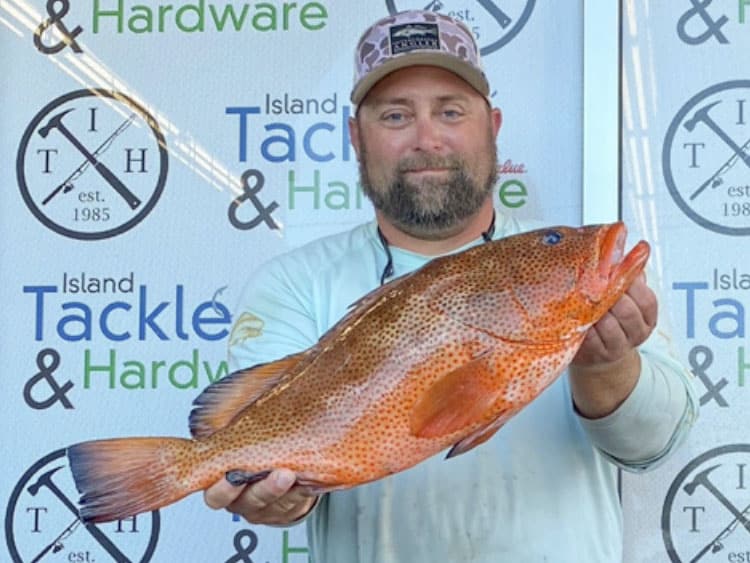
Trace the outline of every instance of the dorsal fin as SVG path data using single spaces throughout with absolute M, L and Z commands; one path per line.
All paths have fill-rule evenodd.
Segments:
M 215 382 L 206 388 L 193 402 L 194 407 L 189 418 L 190 433 L 195 438 L 205 438 L 229 424 L 242 410 L 256 401 L 270 390 L 276 387 L 288 372 L 298 364 L 304 353 L 291 355 L 271 363 L 257 365 L 251 368 L 236 371 Z

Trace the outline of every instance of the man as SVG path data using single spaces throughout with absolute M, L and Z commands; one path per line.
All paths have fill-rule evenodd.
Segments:
M 295 474 L 277 467 L 266 479 L 246 487 L 217 482 L 204 496 L 209 507 L 230 509 L 253 523 L 284 525 L 306 519 L 312 556 L 318 563 L 547 561 L 604 563 L 621 561 L 622 534 L 615 468 L 640 472 L 662 461 L 684 437 L 698 413 L 690 375 L 666 353 L 666 346 L 654 330 L 657 318 L 656 296 L 639 278 L 608 314 L 591 329 L 567 373 L 486 443 L 447 462 L 438 455 L 404 472 L 370 484 L 316 498 L 294 485 Z M 249 282 L 237 326 L 246 318 L 263 325 L 260 336 L 232 345 L 230 354 L 233 369 L 265 362 L 308 348 L 345 313 L 351 303 L 386 280 L 412 271 L 433 257 L 520 232 L 531 227 L 494 213 L 492 191 L 496 178 L 496 138 L 501 125 L 501 111 L 490 107 L 488 86 L 473 37 L 463 25 L 444 16 L 425 11 L 408 11 L 380 20 L 365 32 L 356 50 L 356 76 L 351 98 L 358 108 L 350 124 L 352 143 L 359 158 L 362 187 L 374 205 L 376 221 L 321 240 L 271 261 Z

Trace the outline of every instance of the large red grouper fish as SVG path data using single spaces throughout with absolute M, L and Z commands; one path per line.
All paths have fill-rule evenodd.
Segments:
M 318 493 L 360 485 L 404 470 L 451 446 L 448 457 L 459 455 L 486 441 L 506 422 L 550 385 L 573 359 L 588 329 L 619 299 L 642 270 L 649 256 L 649 245 L 642 240 L 624 257 L 626 229 L 622 223 L 592 226 L 547 228 L 486 243 L 462 252 L 432 260 L 421 269 L 397 279 L 366 295 L 311 348 L 277 361 L 236 372 L 209 386 L 196 400 L 189 420 L 192 439 L 165 437 L 125 438 L 82 442 L 66 450 L 75 482 L 80 494 L 80 516 L 84 522 L 104 522 L 158 509 L 227 477 L 244 476 L 248 483 L 261 478 L 274 468 L 288 468 L 297 473 L 297 484 Z

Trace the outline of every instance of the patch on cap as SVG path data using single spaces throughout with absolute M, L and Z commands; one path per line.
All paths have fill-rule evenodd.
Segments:
M 482 69 L 479 50 L 472 32 L 464 23 L 442 14 L 426 10 L 408 10 L 382 18 L 370 26 L 362 35 L 355 50 L 354 83 L 350 98 L 357 105 L 373 86 L 389 73 L 412 65 L 429 65 L 443 68 L 458 75 L 485 97 L 489 96 L 489 85 Z
M 391 26 L 389 32 L 391 49 L 390 50 L 392 55 L 396 55 L 416 50 L 435 50 L 439 51 L 441 49 L 440 42 L 439 29 L 437 24 L 425 23 L 406 23 L 408 24 L 396 25 Z

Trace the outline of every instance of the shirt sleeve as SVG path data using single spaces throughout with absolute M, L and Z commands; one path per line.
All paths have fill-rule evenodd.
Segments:
M 235 311 L 234 322 L 228 345 L 229 368 L 233 371 L 276 360 L 288 355 L 300 352 L 315 344 L 318 339 L 318 329 L 311 308 L 309 287 L 301 282 L 303 276 L 290 274 L 281 261 L 271 261 L 256 271 L 246 283 Z
M 593 443 L 603 455 L 622 469 L 632 472 L 642 472 L 658 466 L 684 441 L 698 416 L 699 408 L 694 375 L 676 360 L 671 349 L 669 337 L 658 329 L 640 349 L 642 364 L 640 377 L 633 391 L 618 409 L 609 415 L 599 419 L 588 419 L 579 415 L 580 421 Z

